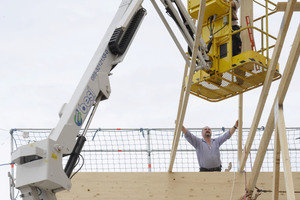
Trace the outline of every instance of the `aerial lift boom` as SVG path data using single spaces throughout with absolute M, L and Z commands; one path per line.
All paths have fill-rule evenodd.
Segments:
M 113 68 L 123 60 L 134 37 L 143 19 L 146 14 L 146 10 L 142 7 L 143 0 L 122 0 L 117 12 L 87 68 L 72 97 L 69 103 L 64 105 L 59 113 L 60 119 L 57 125 L 51 132 L 47 139 L 26 145 L 22 146 L 12 153 L 12 162 L 17 164 L 17 175 L 16 188 L 21 191 L 21 197 L 25 200 L 56 200 L 56 192 L 71 189 L 70 177 L 86 140 L 85 134 L 90 124 L 99 102 L 103 100 L 108 99 L 111 92 L 109 81 L 109 76 Z M 193 42 L 196 29 L 189 15 L 180 0 L 163 0 L 162 4 L 178 26 L 188 45 L 189 49 L 193 49 Z M 190 53 L 196 53 L 198 59 L 197 64 L 198 69 L 210 69 L 210 63 L 206 54 L 207 48 L 205 42 L 201 39 L 199 46 L 195 52 Z M 69 156 L 67 163 L 63 170 L 62 162 L 64 156 Z M 81 128 L 85 124 L 84 131 L 80 133 Z M 175 3 L 178 11 L 174 7 L 171 3 Z M 185 58 L 188 64 L 189 60 Z M 151 0 L 153 4 L 155 0 Z
M 87 130 L 93 115 L 99 102 L 108 98 L 111 92 L 109 81 L 109 76 L 113 68 L 122 61 L 143 18 L 146 14 L 146 10 L 141 6 L 142 0 L 123 0 L 113 20 L 87 68 L 69 103 L 64 105 L 60 113 L 60 119 L 57 125 L 52 131 L 47 139 L 19 147 L 12 155 L 12 161 L 17 164 L 17 182 L 15 187 L 22 191 L 21 197 L 25 200 L 52 199 L 56 199 L 55 193 L 62 190 L 70 190 L 71 187 L 70 176 L 77 160 L 85 140 L 84 134 L 76 139 L 86 119 L 90 117 L 86 124 L 85 130 Z M 62 159 L 64 155 L 70 155 L 68 162 L 64 170 L 62 166 Z

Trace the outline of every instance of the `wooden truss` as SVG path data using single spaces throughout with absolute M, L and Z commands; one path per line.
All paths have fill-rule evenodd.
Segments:
M 197 173 L 172 173 L 174 163 L 190 92 L 193 75 L 195 68 L 197 55 L 193 53 L 191 61 L 187 58 L 184 52 L 170 27 L 163 16 L 156 3 L 155 0 L 150 0 L 157 11 L 186 62 L 182 83 L 181 93 L 173 142 L 168 173 L 80 173 L 75 178 L 73 189 L 69 192 L 65 191 L 57 195 L 61 200 L 82 199 L 170 199 L 176 200 L 187 199 L 228 199 L 244 199 L 245 195 L 241 198 L 246 189 L 247 200 L 257 198 L 253 196 L 253 191 L 255 187 L 265 186 L 272 189 L 272 193 L 265 193 L 263 199 L 270 199 L 277 200 L 282 199 L 295 200 L 300 194 L 295 195 L 295 191 L 300 189 L 300 184 L 294 185 L 294 181 L 299 181 L 300 173 L 293 173 L 293 177 L 291 170 L 283 109 L 283 103 L 300 54 L 300 29 L 299 25 L 293 45 L 279 86 L 277 92 L 261 141 L 256 157 L 252 171 L 247 174 L 243 172 L 262 113 L 281 51 L 283 44 L 291 19 L 293 11 L 300 10 L 299 2 L 295 0 L 291 0 L 287 3 L 278 3 L 277 11 L 285 11 L 281 26 L 269 66 L 267 74 L 253 120 L 246 144 L 242 148 L 242 133 L 243 95 L 239 94 L 239 129 L 238 150 L 239 172 L 209 173 L 210 172 Z M 260 173 L 261 168 L 267 148 L 275 129 L 274 156 L 274 169 L 273 174 L 264 172 Z M 203 20 L 199 20 L 203 16 L 205 8 L 205 1 L 201 0 L 198 17 L 197 26 L 192 27 L 195 31 L 196 35 L 193 47 L 193 52 L 197 51 L 199 45 Z M 253 5 L 253 0 L 242 0 L 241 11 L 241 20 L 248 16 L 252 19 Z M 243 42 L 243 51 L 250 50 L 251 43 Z M 282 154 L 284 173 L 280 173 L 280 152 Z M 279 195 L 279 192 L 284 186 L 286 190 L 286 196 Z M 170 0 L 160 1 L 171 4 Z M 248 26 L 242 21 L 241 26 Z M 248 35 L 244 36 L 242 31 L 241 37 L 249 37 Z M 181 0 L 175 0 L 179 5 Z M 279 180 L 285 180 L 283 185 Z
M 273 132 L 275 128 L 276 139 L 274 155 L 274 169 L 273 192 L 273 198 L 274 200 L 278 199 L 279 171 L 280 151 L 282 151 L 283 164 L 284 168 L 284 176 L 287 193 L 287 199 L 295 200 L 295 194 L 290 163 L 288 148 L 283 111 L 283 102 L 285 97 L 298 60 L 300 52 L 300 29 L 298 24 L 298 30 L 284 71 L 270 115 L 264 131 L 250 178 L 247 185 L 247 190 L 250 200 L 258 178 L 265 154 Z M 244 169 L 256 132 L 262 114 L 272 81 L 282 48 L 285 37 L 294 11 L 298 11 L 300 6 L 296 0 L 291 0 L 287 3 L 278 3 L 277 11 L 283 11 L 285 12 L 270 63 L 265 81 L 261 93 L 253 120 L 246 143 L 242 152 L 242 107 L 243 97 L 240 93 L 239 102 L 239 122 L 240 120 L 238 147 L 239 169 L 242 173 Z M 184 76 L 179 107 L 178 111 L 176 128 L 175 130 L 170 163 L 169 172 L 172 172 L 174 162 L 178 143 L 185 114 L 190 88 L 191 80 L 190 73 L 186 82 L 187 73 Z M 241 7 L 241 17 L 243 20 L 246 15 L 253 19 L 253 0 L 243 0 Z M 243 51 L 249 50 L 250 44 L 243 40 Z M 199 17 L 205 8 L 205 3 L 201 2 L 199 12 Z M 195 56 L 193 55 L 190 70 L 193 70 L 195 65 Z M 198 28 L 197 33 L 198 37 L 201 33 L 201 28 Z M 196 39 L 194 46 L 199 46 Z M 185 74 L 188 70 L 189 66 L 187 64 Z M 242 26 L 245 26 L 244 22 L 242 21 Z M 199 19 L 198 23 L 197 27 L 199 27 Z

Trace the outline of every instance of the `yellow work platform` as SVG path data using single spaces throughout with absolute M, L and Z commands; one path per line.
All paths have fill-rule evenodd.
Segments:
M 222 69 L 228 69 L 226 70 L 217 72 L 211 75 L 203 70 L 199 70 L 194 74 L 190 93 L 206 100 L 213 102 L 217 102 L 234 96 L 240 94 L 258 87 L 263 85 L 267 72 L 267 61 L 266 57 L 262 55 L 257 52 L 251 51 L 247 51 L 236 56 L 232 57 L 232 66 L 223 66 Z M 279 66 L 277 65 L 275 74 L 273 78 L 273 81 L 280 79 L 281 76 L 278 70 Z

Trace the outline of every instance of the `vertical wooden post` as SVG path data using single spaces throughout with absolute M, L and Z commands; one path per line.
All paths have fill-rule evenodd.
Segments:
M 241 3 L 240 7 L 240 25 L 242 28 L 247 26 L 246 17 L 249 17 L 251 25 L 252 23 L 253 25 L 253 0 L 243 0 L 239 2 Z M 241 165 L 242 151 L 242 138 L 243 118 L 243 94 L 239 94 L 239 113 L 238 118 L 239 122 L 238 137 L 238 167 L 239 169 Z M 242 52 L 252 50 L 251 48 L 251 44 L 248 32 L 247 30 L 245 31 L 240 32 L 240 36 L 242 41 Z
M 239 113 L 238 118 L 239 122 L 238 131 L 238 169 L 240 166 L 242 154 L 242 143 L 243 131 L 242 133 L 243 129 L 243 94 L 240 94 L 239 97 Z
M 280 145 L 278 132 L 278 128 L 276 126 L 275 130 L 274 141 L 274 152 L 273 169 L 273 179 L 272 200 L 278 200 L 279 196 L 279 182 L 280 164 Z
M 239 2 L 241 2 L 240 9 L 240 24 L 242 28 L 247 27 L 246 17 L 249 17 L 251 25 L 253 25 L 253 0 L 243 0 Z M 241 32 L 242 48 L 242 52 L 248 51 L 252 51 L 250 39 L 249 37 L 248 30 L 246 30 Z
M 287 194 L 287 200 L 295 200 L 295 193 L 293 179 L 291 169 L 290 159 L 289 155 L 288 144 L 286 133 L 285 122 L 283 113 L 283 109 L 282 105 L 279 105 L 278 114 L 278 120 L 277 124 L 279 133 L 280 143 L 280 148 L 282 149 L 282 153 L 283 165 L 284 171 L 285 183 Z

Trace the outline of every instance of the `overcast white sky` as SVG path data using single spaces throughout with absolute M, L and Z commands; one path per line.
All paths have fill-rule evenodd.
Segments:
M 71 0 L 60 1 L 56 0 L 48 1 L 21 0 L 11 1 L 0 0 L 0 83 L 1 105 L 0 128 L 1 150 L 5 155 L 0 158 L 0 164 L 10 162 L 10 140 L 8 132 L 11 128 L 54 128 L 58 120 L 58 113 L 63 103 L 68 102 L 109 25 L 121 1 Z M 150 1 L 145 1 L 144 5 L 148 13 L 124 61 L 114 69 L 110 81 L 112 92 L 109 99 L 100 103 L 96 114 L 90 128 L 173 128 L 176 117 L 184 66 L 184 61 L 163 24 L 159 18 Z M 213 127 L 231 127 L 238 116 L 238 96 L 216 103 L 211 103 L 191 95 L 184 124 L 188 127 L 202 127 L 206 125 Z M 299 61 L 284 104 L 285 119 L 287 127 L 300 127 L 300 109 L 299 98 L 300 72 Z M 261 88 L 244 93 L 244 127 L 250 127 L 260 94 Z M 299 13 L 294 13 L 279 61 L 281 74 L 282 73 L 298 26 L 300 17 Z M 279 81 L 272 85 L 261 121 L 259 126 L 265 126 Z M 9 200 L 7 172 L 10 167 L 1 167 L 1 196 Z M 277 36 L 283 13 L 276 13 L 271 19 L 270 29 L 273 35 Z M 173 26 L 178 34 L 177 28 Z

